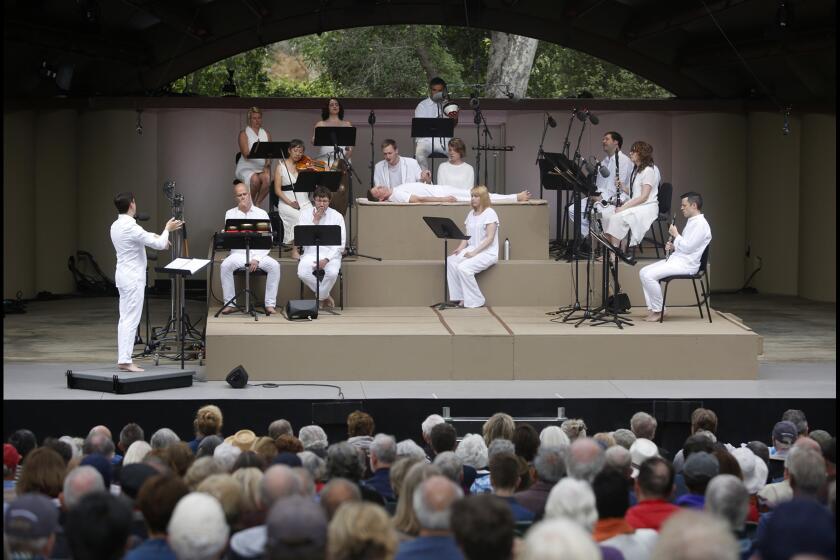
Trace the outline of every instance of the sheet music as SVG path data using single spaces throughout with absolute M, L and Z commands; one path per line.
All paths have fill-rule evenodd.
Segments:
M 186 258 L 177 258 L 170 263 L 164 268 L 189 271 L 192 275 L 199 270 L 210 263 L 210 259 Z

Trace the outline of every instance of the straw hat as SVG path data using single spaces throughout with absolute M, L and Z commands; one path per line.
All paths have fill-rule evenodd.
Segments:
M 243 452 L 250 451 L 257 438 L 255 433 L 250 430 L 246 429 L 244 430 L 240 430 L 233 435 L 225 439 L 225 443 L 232 445 L 238 448 Z

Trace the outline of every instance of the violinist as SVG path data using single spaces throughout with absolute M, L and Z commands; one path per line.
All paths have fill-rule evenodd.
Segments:
M 296 259 L 300 258 L 298 250 L 294 243 L 294 228 L 298 223 L 301 211 L 311 211 L 312 206 L 307 192 L 295 192 L 292 187 L 297 180 L 299 171 L 316 168 L 325 166 L 324 162 L 313 160 L 304 154 L 305 147 L 301 139 L 294 139 L 290 142 L 289 157 L 279 160 L 275 172 L 274 190 L 278 198 L 277 210 L 284 225 L 284 244 L 292 245 L 292 257 Z

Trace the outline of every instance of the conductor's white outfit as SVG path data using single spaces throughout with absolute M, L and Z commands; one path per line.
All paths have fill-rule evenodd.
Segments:
M 712 239 L 710 227 L 703 214 L 699 214 L 688 219 L 682 234 L 676 236 L 673 241 L 674 251 L 667 260 L 662 260 L 642 268 L 639 273 L 647 308 L 652 311 L 657 313 L 662 311 L 662 291 L 659 280 L 669 276 L 695 274 L 699 269 L 703 252 Z
M 390 166 L 386 160 L 382 160 L 376 164 L 374 172 L 374 186 L 382 186 L 395 187 L 407 183 L 420 182 L 421 169 L 417 161 L 413 158 L 400 156 L 396 166 Z
M 263 172 L 266 159 L 247 159 L 247 154 L 243 154 L 237 163 L 235 171 L 235 177 L 243 182 L 250 187 L 250 179 L 253 174 Z M 245 131 L 249 148 L 249 152 L 257 141 L 268 142 L 268 137 L 267 132 L 261 127 L 257 133 L 250 126 L 246 126 Z
M 601 194 L 602 200 L 614 203 L 617 189 L 615 181 L 617 171 L 620 180 L 623 185 L 631 185 L 634 164 L 627 155 L 620 151 L 618 151 L 618 169 L 616 169 L 615 156 L 606 156 L 600 163 L 601 167 L 607 169 L 610 173 L 608 177 L 603 177 L 598 173 L 596 179 L 596 191 Z M 581 224 L 580 229 L 582 237 L 588 235 L 589 220 L 585 213 L 587 202 L 585 198 L 580 201 Z M 568 213 L 571 223 L 575 221 L 575 213 L 574 204 L 569 204 Z M 620 194 L 622 203 L 628 200 L 628 195 L 623 190 Z M 599 203 L 592 207 L 599 212 L 606 207 Z
M 471 198 L 470 192 L 456 187 L 445 185 L 432 185 L 418 182 L 405 184 L 392 188 L 391 194 L 386 201 L 393 202 L 406 203 L 410 202 L 411 195 L 426 197 L 442 197 L 451 196 L 455 197 L 458 202 L 470 202 Z M 505 202 L 516 202 L 518 194 L 502 194 L 490 193 L 490 198 L 492 203 Z
M 480 215 L 476 216 L 473 211 L 469 212 L 465 221 L 466 235 L 470 236 L 466 248 L 457 254 L 447 257 L 447 280 L 451 301 L 463 301 L 464 307 L 469 308 L 481 307 L 485 303 L 485 299 L 478 286 L 475 275 L 495 264 L 498 260 L 499 219 L 495 211 L 491 208 L 486 208 Z M 464 258 L 464 253 L 474 250 L 487 238 L 486 226 L 493 223 L 497 225 L 492 243 L 479 253 L 470 258 Z
M 635 172 L 632 184 L 631 199 L 641 195 L 643 184 L 651 185 L 651 190 L 646 200 L 638 205 L 616 213 L 613 207 L 606 207 L 601 211 L 603 228 L 605 232 L 620 240 L 624 239 L 629 231 L 631 235 L 629 246 L 636 246 L 641 242 L 651 225 L 659 215 L 659 208 L 657 196 L 660 177 L 658 169 L 653 166 L 648 166 L 639 172 Z
M 415 156 L 418 163 L 422 169 L 429 170 L 428 157 L 432 152 L 447 154 L 447 148 L 450 138 L 416 138 Z M 415 118 L 439 118 L 443 116 L 441 103 L 433 101 L 429 96 L 417 105 L 415 112 Z
M 438 169 L 436 183 L 442 185 L 447 185 L 455 187 L 465 191 L 470 191 L 475 185 L 475 178 L 474 169 L 469 163 L 463 162 L 458 165 L 454 165 L 447 161 L 441 164 Z
M 275 307 L 280 277 L 280 267 L 278 262 L 273 258 L 269 256 L 270 249 L 250 249 L 249 254 L 249 259 L 258 261 L 258 268 L 267 273 L 264 300 L 265 307 Z M 224 302 L 230 301 L 236 295 L 233 275 L 234 271 L 247 265 L 245 249 L 231 249 L 229 256 L 224 259 L 220 268 Z M 226 212 L 225 219 L 243 219 L 247 218 L 265 220 L 269 219 L 266 211 L 253 205 L 248 212 L 243 212 L 237 207 L 230 209 Z M 229 305 L 236 305 L 234 301 Z
M 284 238 L 283 243 L 289 244 L 294 238 L 294 226 L 298 224 L 299 218 L 302 212 L 311 211 L 312 205 L 310 201 L 308 192 L 295 192 L 293 189 L 293 182 L 297 181 L 298 175 L 298 171 L 293 167 L 287 167 L 282 160 L 278 163 L 276 173 L 280 174 L 281 180 L 281 188 L 289 198 L 298 202 L 300 209 L 293 208 L 278 197 L 277 209 L 284 227 Z
M 324 215 L 317 225 L 338 225 L 341 229 L 341 245 L 331 246 L 319 246 L 318 251 L 318 259 L 329 259 L 324 269 L 324 276 L 320 283 L 319 300 L 327 299 L 340 271 L 342 254 L 346 241 L 346 234 L 344 218 L 340 213 L 331 208 L 327 208 Z M 304 246 L 298 266 L 298 275 L 302 282 L 311 289 L 313 293 L 318 292 L 317 280 L 314 274 L 316 259 L 316 246 Z M 314 225 L 314 216 L 315 208 L 311 207 L 306 211 L 302 211 L 298 225 Z
M 145 246 L 158 250 L 167 248 L 169 233 L 166 229 L 159 235 L 147 231 L 137 224 L 135 218 L 127 214 L 119 214 L 117 220 L 112 224 L 110 233 L 117 257 L 115 276 L 115 282 L 119 292 L 118 353 L 118 364 L 132 364 L 132 353 L 136 332 L 141 318 L 145 292 L 147 259 Z

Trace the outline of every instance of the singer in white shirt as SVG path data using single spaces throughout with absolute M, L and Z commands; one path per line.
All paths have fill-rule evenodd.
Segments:
M 382 152 L 384 159 L 376 164 L 374 171 L 374 184 L 395 187 L 406 183 L 421 182 L 431 183 L 431 174 L 429 170 L 423 171 L 414 158 L 400 156 L 396 141 L 392 139 L 385 139 L 381 145 Z
M 467 191 L 471 190 L 475 184 L 475 174 L 472 166 L 464 161 L 466 150 L 466 146 L 462 139 L 458 138 L 452 138 L 448 144 L 448 149 L 449 161 L 443 163 L 439 166 L 437 174 L 437 184 L 442 185 L 447 185 Z
M 298 266 L 298 276 L 314 293 L 318 293 L 320 301 L 322 307 L 334 307 L 335 303 L 330 294 L 340 271 L 342 255 L 346 241 L 346 235 L 344 218 L 340 213 L 329 207 L 332 194 L 326 187 L 318 187 L 314 193 L 314 207 L 300 213 L 299 226 L 310 225 L 338 225 L 341 229 L 341 245 L 331 246 L 320 246 L 317 250 L 317 256 L 320 260 L 316 261 L 316 246 L 304 246 Z M 314 273 L 316 269 L 321 269 L 325 272 L 319 286 Z
M 417 105 L 415 111 L 415 118 L 444 118 L 443 109 L 446 87 L 446 82 L 442 79 L 438 77 L 433 77 L 429 83 L 429 96 Z M 427 170 L 429 169 L 428 157 L 432 152 L 445 153 L 450 138 L 416 138 L 415 156 L 418 163 L 422 169 Z
M 499 219 L 497 214 L 491 207 L 490 196 L 485 186 L 478 186 L 471 189 L 470 194 L 471 210 L 466 217 L 465 224 L 466 235 L 470 236 L 470 240 L 463 240 L 447 259 L 447 282 L 451 300 L 466 308 L 476 308 L 484 305 L 485 299 L 479 288 L 475 277 L 477 273 L 485 270 L 498 262 L 499 236 Z
M 660 321 L 660 315 L 664 313 L 660 280 L 668 276 L 696 274 L 699 269 L 702 255 L 712 238 L 710 227 L 702 212 L 703 200 L 700 194 L 691 192 L 681 195 L 681 209 L 683 216 L 688 219 L 682 235 L 673 223 L 668 230 L 673 240 L 665 244 L 666 252 L 674 251 L 667 258 L 642 268 L 639 273 L 649 314 L 644 320 L 651 322 Z
M 123 371 L 140 372 L 145 371 L 133 363 L 132 356 L 136 332 L 141 318 L 145 293 L 147 259 L 145 247 L 162 250 L 169 246 L 169 232 L 182 228 L 182 222 L 173 218 L 167 221 L 164 229 L 160 235 L 145 231 L 135 220 L 137 212 L 134 195 L 128 191 L 115 195 L 114 202 L 119 214 L 117 220 L 111 225 L 110 234 L 116 253 L 115 283 L 119 293 L 118 354 L 118 368 Z
M 276 299 L 280 278 L 280 265 L 275 259 L 269 256 L 270 249 L 250 249 L 248 257 L 250 261 L 246 263 L 246 249 L 231 249 L 229 256 L 225 258 L 220 267 L 224 302 L 228 304 L 221 312 L 229 315 L 237 310 L 234 298 L 236 294 L 233 275 L 234 271 L 247 266 L 254 273 L 258 268 L 267 272 L 264 300 L 266 314 L 270 315 L 275 313 Z M 253 204 L 248 190 L 244 183 L 237 181 L 234 186 L 234 196 L 238 206 L 226 211 L 225 220 L 250 218 L 262 220 L 270 220 L 267 212 Z

